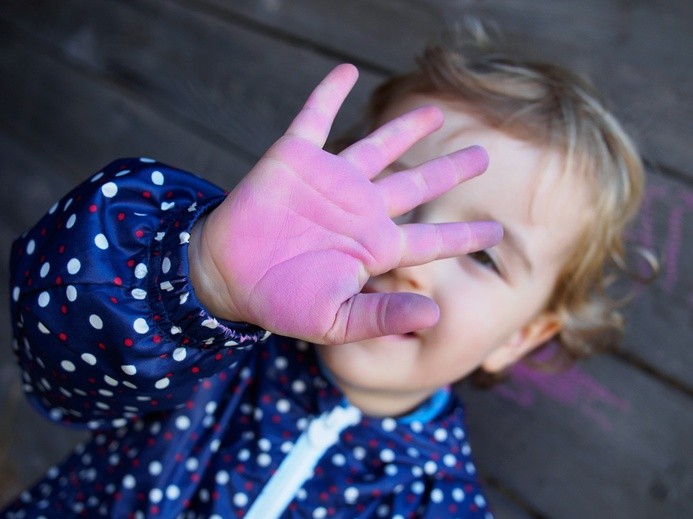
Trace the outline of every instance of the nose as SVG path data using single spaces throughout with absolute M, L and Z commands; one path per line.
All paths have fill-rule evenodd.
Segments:
M 411 292 L 418 293 L 422 295 L 431 295 L 432 283 L 430 268 L 430 264 L 426 265 L 421 265 L 406 267 L 396 268 L 380 276 L 387 290 L 401 292 Z

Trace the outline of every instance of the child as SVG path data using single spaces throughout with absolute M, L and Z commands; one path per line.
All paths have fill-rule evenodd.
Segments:
M 333 117 L 358 76 L 352 65 L 339 66 L 318 86 L 287 131 L 230 194 L 190 174 L 148 159 L 117 160 L 58 202 L 34 228 L 14 243 L 11 286 L 16 349 L 29 398 L 53 420 L 90 428 L 93 437 L 6 509 L 2 517 L 316 517 L 490 517 L 478 485 L 459 405 L 449 385 L 477 369 L 496 374 L 556 334 L 567 348 L 581 354 L 595 333 L 618 325 L 602 293 L 605 261 L 620 254 L 622 228 L 635 211 L 642 184 L 641 166 L 628 138 L 583 83 L 560 69 L 488 58 L 467 64 L 458 53 L 429 52 L 419 71 L 391 81 L 376 93 L 369 119 L 379 129 L 335 155 L 322 151 Z

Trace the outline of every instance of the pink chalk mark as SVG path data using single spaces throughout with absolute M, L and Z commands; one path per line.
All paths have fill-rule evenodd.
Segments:
M 630 402 L 614 394 L 596 379 L 581 370 L 578 366 L 574 366 L 567 370 L 556 373 L 550 373 L 539 371 L 525 363 L 519 363 L 511 369 L 509 378 L 507 382 L 496 387 L 494 391 L 501 396 L 516 403 L 522 407 L 527 408 L 531 407 L 539 397 L 547 398 L 564 406 L 577 409 L 586 417 L 595 422 L 602 430 L 607 431 L 612 428 L 611 418 L 615 412 L 625 413 L 631 410 Z

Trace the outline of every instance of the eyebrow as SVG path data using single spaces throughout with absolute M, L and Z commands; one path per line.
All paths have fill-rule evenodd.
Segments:
M 504 234 L 501 243 L 505 243 L 516 252 L 524 268 L 528 273 L 532 273 L 533 269 L 533 266 L 526 253 L 522 242 L 516 233 L 506 227 L 504 229 Z

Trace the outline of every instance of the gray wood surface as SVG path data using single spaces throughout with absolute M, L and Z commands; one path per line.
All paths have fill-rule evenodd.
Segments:
M 687 0 L 669 0 L 657 3 L 616 0 L 557 1 L 333 0 L 140 0 L 91 2 L 87 0 L 4 0 L 0 20 L 0 183 L 13 187 L 0 189 L 1 282 L 6 286 L 9 241 L 39 217 L 68 188 L 117 156 L 147 155 L 196 172 L 226 187 L 232 187 L 263 150 L 281 133 L 313 85 L 337 62 L 349 60 L 359 65 L 363 75 L 337 124 L 337 132 L 356 118 L 371 88 L 391 72 L 408 69 L 423 45 L 470 13 L 502 29 L 509 47 L 569 65 L 590 75 L 639 141 L 649 165 L 647 197 L 630 237 L 662 254 L 662 274 L 654 285 L 636 292 L 622 354 L 598 357 L 560 376 L 541 374 L 520 364 L 506 383 L 491 391 L 478 391 L 463 383 L 459 389 L 467 401 L 473 444 L 497 517 L 620 518 L 685 517 L 693 515 L 693 456 L 689 450 L 693 419 L 693 271 L 691 267 L 693 216 L 692 86 L 693 5 Z M 0 348 L 0 403 L 5 411 L 0 428 L 0 503 L 59 459 L 82 435 L 49 424 L 30 409 L 19 393 L 19 378 L 11 357 L 7 300 L 0 303 L 0 330 L 6 347 Z

